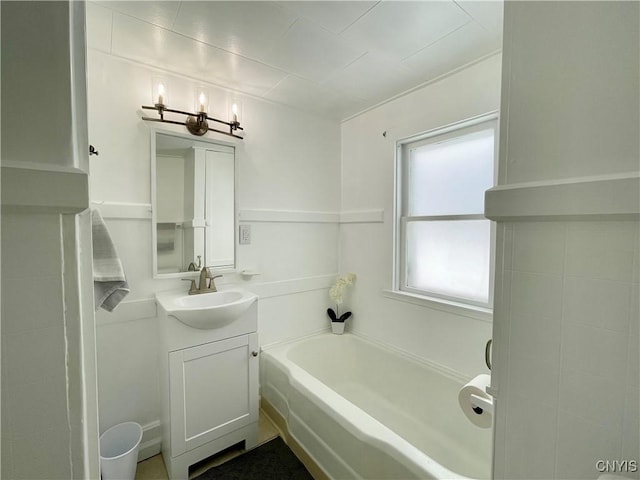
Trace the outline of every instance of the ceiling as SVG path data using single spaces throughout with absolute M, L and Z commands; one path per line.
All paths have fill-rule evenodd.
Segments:
M 241 92 L 308 111 L 330 118 L 341 120 L 500 50 L 502 41 L 502 1 L 419 1 L 112 1 L 94 1 L 87 4 L 88 47 Z

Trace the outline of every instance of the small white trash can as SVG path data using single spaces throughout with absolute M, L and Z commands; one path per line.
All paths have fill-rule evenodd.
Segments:
M 139 445 L 142 438 L 142 428 L 138 423 L 132 422 L 126 422 L 114 426 L 105 431 L 100 437 L 100 458 L 101 476 L 102 480 L 134 480 L 137 466 Z

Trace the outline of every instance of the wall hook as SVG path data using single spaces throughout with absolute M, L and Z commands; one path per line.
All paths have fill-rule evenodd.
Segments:
M 94 155 L 98 156 L 99 154 L 99 153 L 93 145 L 89 145 L 89 155 Z

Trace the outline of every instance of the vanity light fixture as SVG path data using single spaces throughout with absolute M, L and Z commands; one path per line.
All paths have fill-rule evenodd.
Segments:
M 238 120 L 237 109 L 233 112 L 231 121 L 226 121 L 208 116 L 209 98 L 207 91 L 201 87 L 196 88 L 195 101 L 195 109 L 197 113 L 168 108 L 166 103 L 167 91 L 165 83 L 161 80 L 154 80 L 153 85 L 153 96 L 154 106 L 147 106 L 143 105 L 141 109 L 157 111 L 159 118 L 154 118 L 142 116 L 142 120 L 149 121 L 184 125 L 190 133 L 197 136 L 201 136 L 205 134 L 209 131 L 219 133 L 241 139 L 243 138 L 238 131 L 244 131 Z M 185 115 L 186 117 L 185 121 L 179 121 L 164 118 L 166 113 Z M 218 128 L 212 128 L 209 121 L 228 127 L 228 131 L 222 127 Z

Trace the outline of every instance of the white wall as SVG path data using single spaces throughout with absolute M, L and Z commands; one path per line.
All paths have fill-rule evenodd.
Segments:
M 252 244 L 237 246 L 239 269 L 260 270 L 261 275 L 247 281 L 238 274 L 226 274 L 218 283 L 237 283 L 259 294 L 259 337 L 262 345 L 328 328 L 325 311 L 327 307 L 327 288 L 337 271 L 338 257 L 338 214 L 340 203 L 340 125 L 292 109 L 244 97 L 242 122 L 247 139 L 235 142 L 237 154 L 237 203 L 242 222 L 251 224 Z M 159 72 L 141 64 L 121 59 L 109 54 L 110 41 L 90 36 L 88 61 L 89 109 L 89 127 L 91 142 L 100 150 L 100 156 L 92 158 L 91 193 L 93 202 L 106 202 L 102 209 L 112 212 L 106 220 L 127 273 L 131 293 L 113 314 L 98 312 L 98 359 L 101 430 L 124 420 L 134 420 L 150 427 L 160 418 L 158 368 L 158 331 L 153 294 L 159 290 L 187 289 L 187 284 L 178 280 L 154 280 L 152 273 L 151 223 L 149 219 L 112 217 L 147 210 L 150 203 L 150 175 L 149 124 L 140 119 L 140 105 L 150 103 L 151 77 Z M 173 107 L 189 109 L 192 104 L 191 97 L 196 81 L 166 73 Z M 211 103 L 225 116 L 226 102 L 231 93 L 211 85 Z M 112 21 L 107 9 L 89 5 L 89 23 L 93 25 Z M 267 221 L 276 210 L 282 221 Z M 335 212 L 330 222 L 320 212 Z M 208 135 L 226 142 L 231 137 Z M 185 131 L 181 126 L 173 131 Z
M 60 253 L 60 225 L 58 215 L 29 215 L 9 214 L 5 212 L 2 216 L 2 255 L 3 259 L 2 278 L 2 342 L 2 428 L 3 478 L 46 478 L 45 472 L 50 472 L 51 478 L 70 478 L 69 443 L 65 357 L 65 341 Z M 26 288 L 37 288 L 45 295 L 40 302 L 28 302 L 26 307 L 11 302 L 11 298 L 23 297 Z M 24 265 L 39 269 L 38 278 L 25 277 Z M 27 232 L 37 241 L 25 242 Z M 33 265 L 31 258 L 40 258 L 40 265 Z M 11 258 L 23 260 L 12 262 Z M 42 458 L 42 463 L 33 460 Z
M 337 270 L 359 274 L 349 305 L 355 316 L 347 328 L 471 377 L 484 370 L 483 344 L 492 334 L 491 322 L 390 299 L 381 294 L 391 286 L 394 145 L 398 139 L 499 108 L 501 59 L 493 57 L 343 123 L 342 127 L 292 110 L 246 98 L 243 107 L 247 138 L 240 147 L 238 198 L 241 220 L 252 223 L 253 245 L 238 247 L 239 268 L 256 268 L 263 273 L 248 285 L 261 293 L 259 331 L 263 344 L 325 328 L 327 278 Z M 637 450 L 637 363 L 639 262 L 637 222 L 575 222 L 501 224 L 498 247 L 501 255 L 498 292 L 510 310 L 495 321 L 497 381 L 500 385 L 494 470 L 499 478 L 595 477 L 594 458 L 631 458 Z M 570 4 L 516 3 L 508 7 L 510 26 L 508 81 L 509 118 L 503 110 L 501 139 L 510 139 L 510 154 L 501 153 L 501 183 L 637 171 L 637 130 L 637 4 L 594 4 L 578 16 Z M 148 219 L 107 218 L 128 274 L 133 293 L 114 314 L 99 313 L 99 362 L 102 429 L 125 419 L 152 425 L 159 417 L 156 324 L 153 291 L 185 287 L 177 281 L 153 280 L 151 273 L 151 228 Z M 150 203 L 148 130 L 136 110 L 149 100 L 152 69 L 109 55 L 109 14 L 99 19 L 104 28 L 89 55 L 89 113 L 91 140 L 102 154 L 92 160 L 92 200 L 146 205 Z M 340 211 L 384 211 L 384 220 L 338 224 L 332 216 L 314 212 Z M 169 75 L 173 101 L 187 108 L 191 103 L 192 80 Z M 279 210 L 308 212 L 283 214 L 285 222 L 271 222 Z M 226 101 L 227 92 L 214 89 L 213 100 Z M 532 396 L 530 388 L 548 393 L 541 402 Z M 224 281 L 241 282 L 240 276 L 230 276 Z M 609 5 L 621 13 L 610 16 Z
M 484 344 L 491 336 L 491 322 L 384 297 L 382 291 L 392 287 L 394 176 L 395 144 L 397 140 L 471 117 L 497 110 L 499 106 L 501 58 L 497 55 L 412 93 L 385 104 L 343 123 L 342 130 L 342 211 L 384 210 L 384 223 L 357 223 L 342 225 L 340 236 L 340 272 L 355 272 L 358 276 L 349 307 L 354 313 L 353 320 L 347 325 L 347 329 L 447 367 L 469 377 L 485 371 L 484 358 Z
M 4 23 L 8 43 L 19 38 L 25 47 L 20 48 L 16 45 L 3 51 L 3 60 L 11 64 L 13 74 L 3 78 L 6 90 L 13 93 L 4 97 L 1 108 L 8 116 L 10 111 L 15 121 L 6 122 L 4 126 L 3 158 L 4 162 L 13 160 L 22 161 L 27 156 L 40 163 L 56 165 L 69 165 L 73 160 L 73 151 L 70 125 L 72 120 L 70 88 L 59 88 L 59 85 L 68 85 L 71 59 L 69 55 L 64 56 L 60 55 L 60 49 L 68 40 L 69 15 L 67 8 L 50 8 L 45 11 L 42 5 L 32 6 L 25 4 L 21 7 L 15 5 L 11 11 L 7 10 L 7 16 L 26 15 L 40 10 L 42 14 L 33 14 L 27 27 L 21 21 Z M 29 105 L 39 105 L 39 110 L 57 112 L 56 121 L 50 123 L 49 128 L 42 129 L 39 141 L 20 142 L 24 137 L 24 126 L 35 122 Z M 39 34 L 51 30 L 51 25 L 61 26 L 58 39 L 50 34 Z M 33 75 L 34 62 L 38 64 L 41 71 L 47 72 L 46 80 L 37 75 Z
M 94 323 L 92 304 L 90 221 L 88 213 L 88 146 L 86 136 L 86 108 L 84 66 L 84 4 L 80 2 L 11 2 L 2 5 L 2 391 L 2 478 L 22 479 L 89 478 L 99 476 Z M 55 119 L 34 131 L 24 126 L 34 124 L 34 113 L 44 109 L 55 113 Z
M 497 274 L 497 303 L 494 322 L 494 367 L 492 383 L 498 388 L 494 461 L 496 478 L 598 478 L 597 461 L 640 461 L 639 411 L 640 236 L 638 190 L 640 163 L 639 124 L 639 4 L 635 2 L 511 2 L 506 5 L 500 162 L 500 184 L 512 189 L 516 200 L 520 182 L 565 180 L 562 201 L 546 209 L 546 200 L 533 195 L 526 206 L 511 201 L 509 219 L 499 222 L 501 267 Z M 636 194 L 630 197 L 629 209 L 589 210 L 585 203 L 572 201 L 572 186 L 583 184 L 589 193 L 602 177 L 613 173 L 626 179 L 607 196 L 614 196 L 634 181 Z M 630 478 L 640 478 L 637 469 L 621 473 Z M 593 203 L 608 206 L 607 197 Z M 576 178 L 589 176 L 589 183 Z M 538 215 L 538 222 L 526 217 Z

